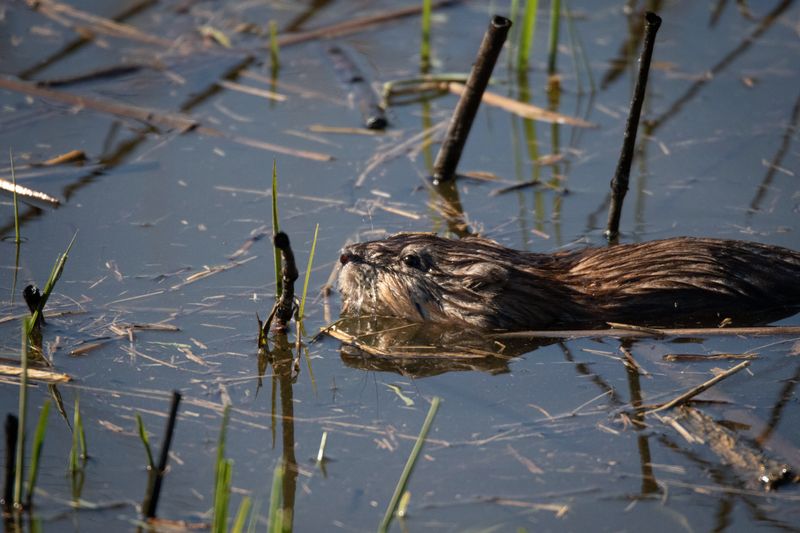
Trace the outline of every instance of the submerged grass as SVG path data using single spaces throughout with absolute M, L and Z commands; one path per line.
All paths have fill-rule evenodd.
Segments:
M 280 231 L 277 198 L 277 191 L 278 187 L 277 182 L 277 172 L 276 161 L 273 159 L 272 180 L 272 220 L 273 238 Z M 281 277 L 282 264 L 281 251 L 273 245 L 276 285 L 276 298 L 280 298 L 282 291 L 282 275 Z
M 439 407 L 440 401 L 440 397 L 434 397 L 432 401 L 427 415 L 411 453 L 402 472 L 388 506 L 385 514 L 378 528 L 378 532 L 386 532 L 398 507 L 400 501 L 408 481 L 424 444 L 426 438 Z
M 43 404 L 33 441 L 32 446 L 31 462 L 29 468 L 25 503 L 26 507 L 30 508 L 38 474 L 40 458 L 47 426 L 48 417 L 51 403 L 50 400 L 46 400 Z
M 527 0 L 524 8 L 522 25 L 519 31 L 519 38 L 517 62 L 517 70 L 523 72 L 527 70 L 530 57 L 530 52 L 534 37 L 537 17 L 538 0 Z

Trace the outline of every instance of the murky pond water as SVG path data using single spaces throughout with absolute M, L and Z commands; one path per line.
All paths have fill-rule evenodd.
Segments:
M 407 530 L 749 530 L 757 526 L 796 530 L 800 515 L 796 485 L 766 493 L 748 473 L 656 415 L 642 416 L 636 407 L 665 401 L 735 365 L 737 360 L 668 358 L 670 354 L 757 354 L 750 367 L 704 392 L 701 410 L 755 454 L 800 468 L 799 339 L 791 336 L 712 336 L 633 339 L 597 336 L 554 341 L 501 360 L 414 365 L 355 356 L 330 337 L 311 337 L 339 314 L 337 296 L 319 297 L 344 244 L 402 231 L 448 231 L 439 200 L 425 184 L 436 145 L 426 147 L 413 137 L 449 118 L 457 97 L 446 96 L 389 108 L 390 129 L 379 135 L 340 134 L 319 126 L 357 128 L 362 120 L 331 65 L 327 44 L 336 41 L 374 83 L 419 76 L 419 18 L 399 17 L 346 35 L 283 45 L 274 83 L 263 27 L 273 19 L 281 30 L 304 31 L 400 7 L 393 2 L 84 2 L 67 5 L 45 1 L 36 12 L 21 1 L 0 4 L 0 71 L 19 86 L 0 91 L 0 147 L 13 149 L 18 183 L 61 200 L 60 206 L 22 202 L 18 270 L 11 196 L 2 196 L 0 259 L 0 348 L 3 360 L 19 360 L 23 286 L 44 283 L 59 252 L 79 233 L 53 297 L 43 337 L 45 356 L 73 381 L 57 386 L 71 424 L 74 399 L 79 396 L 89 455 L 78 490 L 67 471 L 72 429 L 55 410 L 50 414 L 34 515 L 49 530 L 103 530 L 133 527 L 147 481 L 145 454 L 134 419 L 140 413 L 157 453 L 173 388 L 184 394 L 157 515 L 171 520 L 209 521 L 218 435 L 225 403 L 232 404 L 226 453 L 233 461 L 231 515 L 247 495 L 259 521 L 266 522 L 274 470 L 288 464 L 282 487 L 286 521 L 298 531 L 373 530 L 379 523 L 434 396 L 443 400 L 411 480 Z M 491 105 L 480 108 L 459 171 L 489 173 L 501 181 L 459 180 L 457 194 L 470 227 L 510 247 L 546 252 L 583 242 L 601 244 L 611 179 L 632 91 L 644 9 L 657 11 L 665 20 L 658 36 L 631 185 L 622 220 L 624 243 L 681 235 L 746 239 L 798 249 L 800 73 L 797 2 L 572 2 L 562 22 L 559 53 L 560 93 L 547 93 L 548 2 L 541 2 L 530 72 L 521 79 L 510 66 L 509 46 L 498 62 L 492 91 L 596 124 L 587 128 L 528 121 Z M 256 314 L 267 315 L 274 298 L 270 197 L 272 160 L 278 167 L 280 223 L 289 234 L 303 270 L 319 223 L 298 377 L 287 362 L 271 365 L 258 355 Z M 466 72 L 492 12 L 508 14 L 509 2 L 473 2 L 440 9 L 433 20 L 431 73 Z M 19 388 L 14 378 L 2 378 L 1 412 L 16 413 Z M 87 154 L 83 165 L 35 165 L 72 149 Z M 53 390 L 38 382 L 30 388 L 29 404 L 35 415 Z M 494 190 L 534 179 L 550 184 L 494 195 Z M 115 19 L 138 33 L 90 19 L 84 13 Z M 315 461 L 323 432 L 328 432 L 324 468 Z M 130 330 L 133 324 L 174 326 L 176 331 Z M 87 100 L 59 99 L 36 90 L 54 91 Z M 641 369 L 623 364 L 627 350 Z M 201 126 L 184 133 L 187 116 Z M 134 106 L 163 113 L 134 115 Z M 780 324 L 800 325 L 797 315 Z

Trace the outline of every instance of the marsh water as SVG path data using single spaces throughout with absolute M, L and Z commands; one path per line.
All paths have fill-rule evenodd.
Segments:
M 481 106 L 458 170 L 483 177 L 459 179 L 448 204 L 427 182 L 441 129 L 458 97 L 432 94 L 388 107 L 387 131 L 367 135 L 350 87 L 341 84 L 326 48 L 337 43 L 373 84 L 420 77 L 420 17 L 399 17 L 337 37 L 324 36 L 280 47 L 280 68 L 271 68 L 265 27 L 273 19 L 281 34 L 318 28 L 411 4 L 387 1 L 255 2 L 72 2 L 41 2 L 38 11 L 17 0 L 0 2 L 0 70 L 7 79 L 30 82 L 18 90 L 0 89 L 0 153 L 13 150 L 17 183 L 57 198 L 61 205 L 20 199 L 20 248 L 15 247 L 12 198 L 3 192 L 0 214 L 0 356 L 19 361 L 25 284 L 43 285 L 56 258 L 78 234 L 48 308 L 42 350 L 54 369 L 73 378 L 56 386 L 66 413 L 50 412 L 32 518 L 48 530 L 102 531 L 134 528 L 147 481 L 146 456 L 134 422 L 138 412 L 158 453 L 172 389 L 184 394 L 157 516 L 187 523 L 209 523 L 218 437 L 225 404 L 231 405 L 225 455 L 233 460 L 231 514 L 250 496 L 259 531 L 265 527 L 275 467 L 286 465 L 282 486 L 284 525 L 297 531 L 363 531 L 377 528 L 434 396 L 442 403 L 410 481 L 408 515 L 391 527 L 410 531 L 687 530 L 799 529 L 800 493 L 795 484 L 768 491 L 748 472 L 639 407 L 667 400 L 740 362 L 729 358 L 669 358 L 673 355 L 754 355 L 751 366 L 704 392 L 697 406 L 760 456 L 800 467 L 800 338 L 783 335 L 730 335 L 626 339 L 611 335 L 568 338 L 526 347 L 500 360 L 434 357 L 435 364 L 354 353 L 332 337 L 313 335 L 339 316 L 337 294 L 322 295 L 344 244 L 403 231 L 451 232 L 453 205 L 459 204 L 469 228 L 510 247 L 544 252 L 588 244 L 602 245 L 610 179 L 615 167 L 635 78 L 644 10 L 658 11 L 664 22 L 658 35 L 630 186 L 622 218 L 622 243 L 686 235 L 752 240 L 799 249 L 800 9 L 795 1 L 572 1 L 563 4 L 557 59 L 559 88 L 548 91 L 549 2 L 541 2 L 528 72 L 517 74 L 514 31 L 495 69 L 491 92 L 592 123 L 590 128 L 523 119 L 501 108 Z M 273 161 L 277 167 L 279 216 L 304 273 L 317 223 L 319 230 L 305 311 L 303 344 L 296 368 L 293 335 L 269 357 L 258 353 L 256 315 L 268 315 L 275 293 L 270 194 Z M 510 2 L 467 1 L 434 11 L 430 73 L 467 73 L 492 13 L 509 14 Z M 54 81 L 45 90 L 189 117 L 202 127 L 191 128 L 32 92 L 33 81 Z M 89 456 L 77 485 L 68 471 L 74 398 L 79 398 Z M 53 388 L 34 381 L 29 390 L 29 432 Z M 16 413 L 19 387 L 15 377 L 1 378 L 1 413 Z M 85 152 L 86 162 L 50 166 L 35 165 L 72 149 Z M 128 33 L 80 14 L 91 13 L 140 30 Z M 532 181 L 538 184 L 495 195 L 497 189 Z M 315 461 L 324 432 L 328 436 L 322 465 Z M 638 365 L 623 364 L 626 350 Z M 800 325 L 797 315 L 779 324 Z

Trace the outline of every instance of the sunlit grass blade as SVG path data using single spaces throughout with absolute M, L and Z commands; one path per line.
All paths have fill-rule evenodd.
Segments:
M 524 8 L 522 25 L 519 31 L 518 55 L 517 68 L 520 72 L 527 70 L 530 56 L 531 47 L 533 42 L 535 31 L 537 16 L 538 0 L 527 0 Z
M 60 254 L 55 263 L 43 290 L 37 308 L 32 315 L 34 327 L 38 323 L 45 307 L 47 301 L 62 273 L 70 251 L 74 243 L 77 236 L 76 232 L 67 247 L 64 253 Z
M 308 285 L 312 268 L 318 233 L 319 225 L 317 222 L 315 229 L 314 237 L 313 239 L 303 286 L 302 294 L 298 314 L 298 322 L 304 318 L 304 311 L 307 292 Z
M 268 520 L 268 533 L 281 533 L 283 530 L 283 515 L 281 507 L 283 497 L 282 493 L 282 489 L 284 473 L 283 463 L 279 463 L 276 467 L 273 476 L 273 480 L 270 501 L 270 506 Z
M 13 192 L 13 210 L 14 214 L 15 236 L 15 243 L 19 245 L 21 241 L 20 236 L 19 224 L 18 201 L 16 189 L 16 183 L 15 170 L 12 150 L 9 147 L 9 154 L 12 178 Z
M 250 497 L 245 496 L 242 500 L 238 509 L 236 517 L 233 525 L 231 529 L 231 533 L 240 533 L 243 531 L 245 523 L 250 509 L 251 503 Z
M 556 70 L 557 51 L 559 38 L 561 4 L 560 0 L 551 0 L 550 21 L 550 26 L 548 46 L 548 74 L 552 76 Z
M 247 533 L 256 533 L 256 526 L 258 525 L 258 521 L 260 510 L 260 506 L 261 500 L 257 498 L 252 507 L 252 512 L 251 510 L 249 521 L 248 519 Z
M 46 400 L 42 407 L 32 446 L 31 462 L 29 466 L 28 475 L 27 488 L 25 500 L 27 508 L 30 508 L 38 474 L 40 457 L 47 426 L 49 412 L 51 403 L 50 400 Z
M 421 35 L 420 58 L 420 66 L 422 71 L 427 71 L 430 66 L 430 38 L 431 22 L 432 0 L 423 0 L 421 22 L 422 20 Z
M 272 215 L 273 237 L 280 231 L 278 211 L 278 202 L 277 198 L 278 194 L 277 173 L 276 161 L 273 159 L 272 180 Z M 280 298 L 282 291 L 282 279 L 281 274 L 282 264 L 281 253 L 279 249 L 273 246 L 276 284 L 276 298 Z
M 140 415 L 136 413 L 136 418 L 138 433 L 146 452 L 148 463 L 148 469 L 152 472 L 155 468 L 155 464 L 153 458 L 148 436 L 144 426 L 143 421 Z
M 230 406 L 226 404 L 223 414 L 218 443 L 215 467 L 214 500 L 213 510 L 212 529 L 213 533 L 224 533 L 227 528 L 227 510 L 230 490 L 232 471 L 232 461 L 225 458 L 226 433 L 230 410 Z
M 386 532 L 394 515 L 416 462 L 424 444 L 426 438 L 439 407 L 440 401 L 439 397 L 434 397 L 425 420 L 410 455 L 402 472 L 383 519 L 378 529 L 379 532 Z
M 268 24 L 269 28 L 269 35 L 270 51 L 271 67 L 274 72 L 278 70 L 280 66 L 279 54 L 279 50 L 277 22 L 271 19 Z

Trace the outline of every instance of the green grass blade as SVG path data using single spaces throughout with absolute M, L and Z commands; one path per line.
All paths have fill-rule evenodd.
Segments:
M 273 476 L 273 480 L 270 501 L 270 506 L 268 520 L 268 529 L 269 533 L 281 533 L 283 529 L 283 515 L 280 507 L 282 503 L 282 488 L 284 473 L 283 463 L 279 463 L 276 467 Z
M 144 426 L 143 421 L 140 414 L 136 413 L 136 418 L 138 433 L 146 452 L 148 463 L 148 468 L 150 471 L 154 471 L 156 467 L 153 458 L 148 436 Z
M 81 445 L 81 440 L 85 441 L 85 437 L 81 437 L 83 430 L 82 419 L 80 409 L 79 397 L 76 393 L 73 414 L 72 444 L 69 457 L 69 470 L 74 473 L 79 470 L 79 461 Z
M 430 38 L 431 22 L 432 0 L 423 0 L 422 5 L 422 17 L 420 57 L 421 69 L 423 71 L 427 71 L 430 66 Z
M 11 148 L 9 148 L 9 156 L 11 169 L 13 189 L 13 210 L 14 214 L 15 236 L 15 243 L 19 245 L 21 241 L 20 236 L 19 225 L 18 202 L 16 187 L 15 167 L 14 166 L 13 153 Z
M 551 0 L 549 41 L 548 44 L 548 74 L 553 75 L 556 70 L 557 50 L 559 38 L 561 4 L 560 0 Z
M 14 488 L 13 499 L 15 504 L 22 504 L 23 482 L 22 478 L 24 462 L 24 449 L 27 406 L 28 353 L 29 339 L 34 322 L 33 317 L 26 317 L 23 322 L 21 350 L 21 364 L 20 387 L 18 409 L 19 430 L 18 430 L 16 446 L 16 458 Z
M 318 233 L 319 225 L 317 222 L 315 229 L 315 231 L 305 276 L 298 314 L 298 321 L 301 321 L 304 317 L 304 311 L 307 292 L 308 285 L 312 268 Z
M 242 533 L 250 509 L 251 503 L 251 498 L 246 496 L 242 500 L 238 509 L 236 517 L 233 525 L 230 533 Z
M 64 253 L 59 255 L 55 263 L 43 290 L 38 306 L 32 316 L 34 320 L 34 325 L 38 322 L 48 299 L 61 275 L 62 275 L 64 267 L 68 258 L 68 255 L 77 237 L 77 232 L 76 232 L 67 247 Z
M 269 37 L 270 49 L 271 67 L 274 72 L 280 67 L 279 52 L 279 46 L 277 32 L 278 34 L 277 26 L 277 22 L 271 19 L 268 24 L 269 28 Z
M 523 14 L 523 21 L 522 26 L 519 31 L 518 59 L 517 66 L 518 71 L 526 71 L 528 67 L 530 52 L 534 37 L 536 24 L 538 4 L 538 0 L 527 0 L 525 6 Z
M 46 400 L 43 404 L 33 441 L 32 446 L 31 462 L 29 467 L 28 476 L 26 497 L 25 499 L 27 508 L 30 508 L 38 474 L 40 457 L 47 426 L 49 412 L 51 403 L 50 400 Z
M 380 533 L 387 531 L 416 462 L 424 444 L 426 438 L 439 407 L 440 401 L 439 397 L 434 397 L 425 420 L 410 455 L 402 472 L 383 519 L 378 529 Z
M 276 162 L 277 161 L 273 160 L 272 181 L 272 215 L 273 237 L 280 231 L 278 211 L 278 202 L 277 198 L 278 194 L 278 188 Z M 282 265 L 281 253 L 279 249 L 273 245 L 276 283 L 276 298 L 280 298 L 282 291 L 282 279 L 281 275 Z
M 226 405 L 224 409 L 223 414 L 218 443 L 215 467 L 214 498 L 212 527 L 212 531 L 222 533 L 226 530 L 227 514 L 227 498 L 229 497 L 230 481 L 232 462 L 225 459 L 226 432 L 229 419 L 230 406 Z

